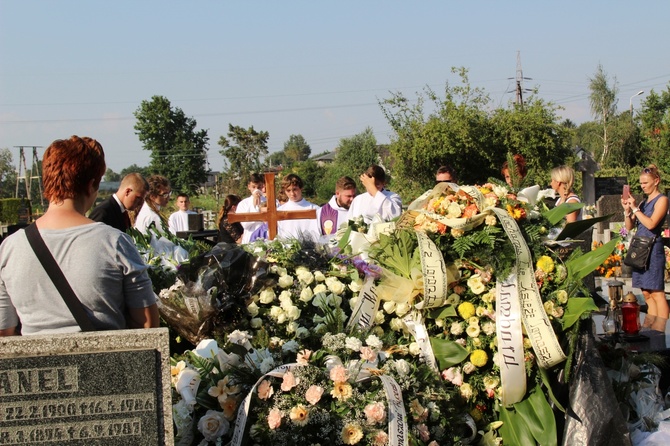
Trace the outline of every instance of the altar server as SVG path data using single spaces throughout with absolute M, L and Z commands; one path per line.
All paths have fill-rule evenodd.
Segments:
M 390 191 L 385 188 L 386 182 L 386 177 L 384 169 L 377 165 L 371 165 L 360 177 L 361 182 L 365 188 L 366 192 L 355 197 L 351 204 L 348 215 L 348 219 L 351 220 L 362 216 L 365 223 L 370 224 L 377 214 L 384 221 L 389 221 L 399 216 L 402 211 L 402 203 L 399 195 Z
M 304 184 L 301 178 L 294 174 L 289 174 L 281 180 L 281 190 L 286 194 L 288 201 L 284 204 L 278 207 L 278 211 L 283 211 L 298 210 L 302 211 L 311 209 L 318 210 L 319 206 L 309 202 L 303 198 L 302 191 Z M 277 237 L 286 239 L 289 238 L 317 240 L 320 235 L 317 219 L 306 219 L 286 220 L 278 222 Z

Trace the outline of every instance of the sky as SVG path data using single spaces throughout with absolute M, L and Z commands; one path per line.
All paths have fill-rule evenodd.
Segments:
M 599 64 L 619 89 L 618 104 L 621 111 L 639 106 L 649 91 L 664 92 L 670 83 L 670 32 L 667 26 L 670 4 L 667 0 L 633 1 L 606 0 L 576 1 L 393 1 L 361 0 L 355 1 L 93 0 L 0 0 L 0 148 L 9 148 L 18 164 L 18 145 L 27 147 L 29 169 L 34 145 L 40 157 L 51 142 L 74 134 L 96 138 L 104 147 L 108 167 L 117 172 L 133 164 L 148 166 L 149 156 L 136 135 L 134 113 L 142 103 L 159 94 L 197 121 L 197 129 L 207 129 L 209 138 L 208 163 L 213 171 L 225 167 L 218 143 L 232 125 L 269 132 L 269 152 L 280 151 L 291 135 L 303 135 L 314 155 L 334 150 L 340 140 L 372 128 L 378 143 L 388 143 L 394 136 L 378 103 L 400 92 L 413 102 L 427 85 L 439 93 L 460 81 L 450 68 L 467 67 L 471 85 L 486 90 L 497 108 L 513 101 L 519 55 L 525 88 L 538 90 L 538 96 L 563 108 L 557 114 L 578 124 L 591 120 L 588 85 Z

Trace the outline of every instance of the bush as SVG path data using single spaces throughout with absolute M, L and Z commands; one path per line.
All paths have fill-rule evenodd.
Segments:
M 25 206 L 24 199 L 20 198 L 8 198 L 4 199 L 0 199 L 0 221 L 9 224 L 17 224 L 19 219 L 19 210 Z

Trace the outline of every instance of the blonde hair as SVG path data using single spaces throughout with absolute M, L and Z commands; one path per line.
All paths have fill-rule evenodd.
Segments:
M 565 196 L 567 197 L 572 190 L 574 182 L 574 171 L 571 167 L 564 165 L 554 168 L 551 172 L 551 176 L 552 180 L 565 184 Z

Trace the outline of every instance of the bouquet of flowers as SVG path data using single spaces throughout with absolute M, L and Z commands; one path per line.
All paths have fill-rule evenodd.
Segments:
M 517 438 L 549 444 L 556 442 L 556 425 L 550 405 L 552 378 L 562 366 L 569 376 L 571 352 L 570 333 L 576 329 L 577 321 L 596 308 L 581 284 L 581 279 L 604 261 L 614 247 L 614 241 L 585 254 L 576 248 L 567 258 L 554 252 L 555 243 L 569 244 L 570 224 L 550 239 L 551 230 L 574 208 L 562 205 L 550 211 L 539 205 L 521 202 L 503 186 L 463 187 L 453 190 L 442 183 L 412 203 L 393 230 L 375 231 L 374 224 L 368 230 L 369 245 L 360 253 L 343 239 L 335 250 L 300 241 L 257 242 L 244 248 L 267 268 L 267 280 L 256 280 L 257 286 L 244 288 L 235 319 L 207 348 L 200 346 L 175 362 L 175 418 L 179 445 L 194 441 L 269 444 L 402 444 L 431 445 L 512 442 Z

